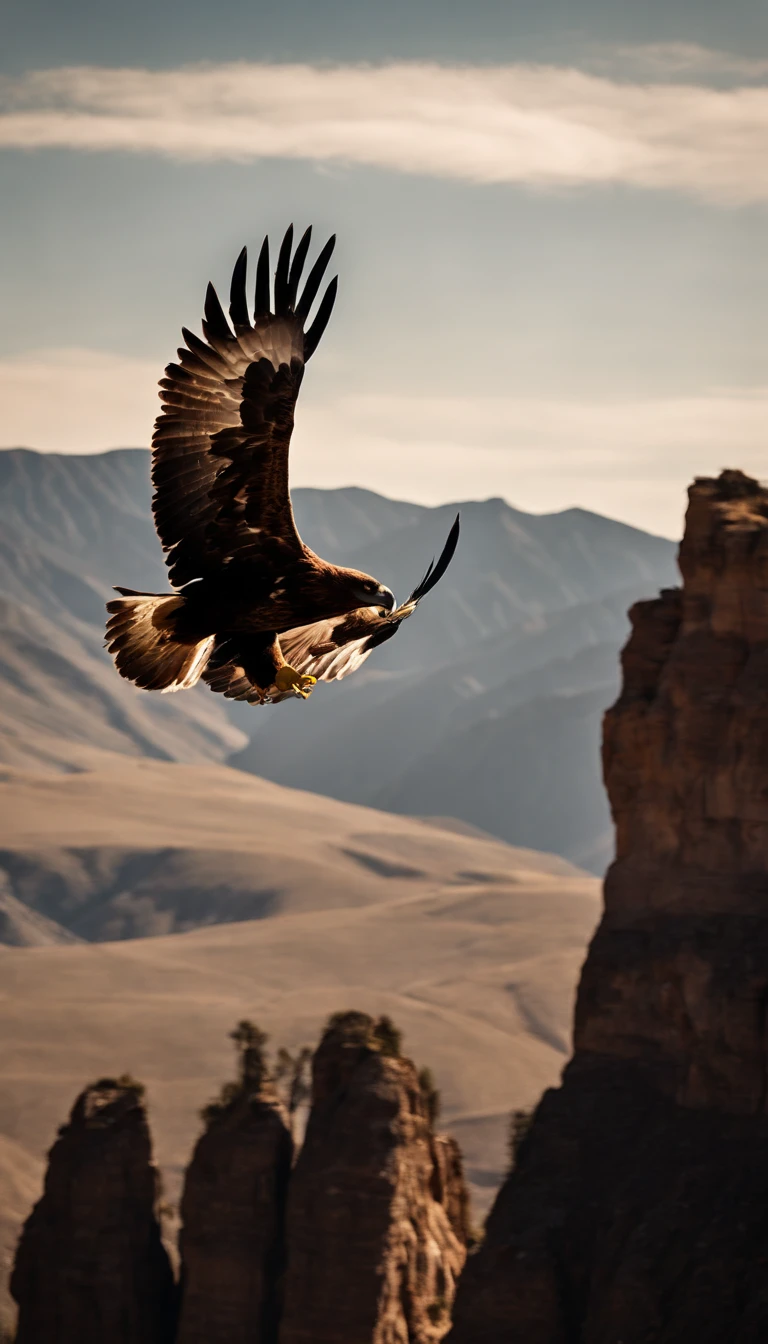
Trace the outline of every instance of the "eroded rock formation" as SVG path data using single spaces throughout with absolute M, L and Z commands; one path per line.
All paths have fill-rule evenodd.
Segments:
M 458 1146 L 433 1128 L 439 1100 L 428 1069 L 420 1073 L 400 1053 L 399 1033 L 388 1019 L 344 1012 L 333 1017 L 314 1056 L 311 1105 L 304 1145 L 294 1168 L 292 1125 L 297 1108 L 307 1096 L 306 1067 L 312 1051 L 281 1052 L 270 1066 L 264 1032 L 245 1020 L 231 1034 L 237 1050 L 237 1075 L 203 1111 L 205 1127 L 187 1172 L 181 1208 L 179 1305 L 155 1213 L 156 1181 L 139 1085 L 104 1081 L 83 1092 L 51 1153 L 44 1195 L 27 1221 L 17 1253 L 11 1288 L 20 1308 L 18 1344 L 265 1344 L 434 1344 L 444 1337 L 469 1235 L 468 1198 Z
M 287 1226 L 288 1256 L 281 1344 L 430 1344 L 445 1335 L 457 1277 L 464 1263 L 467 1231 L 466 1194 L 458 1151 L 449 1141 L 432 1135 L 427 1104 L 412 1061 L 387 1053 L 373 1020 L 363 1013 L 346 1013 L 331 1023 L 314 1057 L 312 1107 L 302 1150 L 290 1186 Z
M 169 1344 L 173 1337 L 175 1290 L 169 1261 L 162 1245 L 156 1216 L 157 1172 L 152 1160 L 149 1130 L 140 1091 L 136 1087 L 104 1080 L 82 1092 L 50 1153 L 44 1193 L 23 1228 L 10 1287 L 19 1308 L 17 1344 L 161 1344 Z
M 244 1093 L 212 1120 L 196 1146 L 187 1174 L 181 1208 L 182 1306 L 177 1344 L 275 1344 L 277 1338 L 280 1284 L 284 1266 L 284 1213 L 293 1144 L 285 1113 L 270 1083 L 263 1082 L 254 1093 Z
M 604 722 L 604 772 L 616 827 L 616 858 L 605 883 L 605 912 L 584 966 L 575 1015 L 574 1055 L 559 1089 L 545 1094 L 516 1164 L 489 1217 L 484 1245 L 467 1266 L 458 1295 L 450 1344 L 734 1344 L 755 1344 L 768 1338 L 768 871 L 768 491 L 736 471 L 698 482 L 692 487 L 680 559 L 683 587 L 632 609 L 632 634 L 623 656 L 624 689 Z

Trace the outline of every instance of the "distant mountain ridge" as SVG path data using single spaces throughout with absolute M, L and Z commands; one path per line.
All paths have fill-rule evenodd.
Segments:
M 450 813 L 515 843 L 549 848 L 600 870 L 605 861 L 609 821 L 598 768 L 599 719 L 618 686 L 618 651 L 627 633 L 626 607 L 676 581 L 673 543 L 578 508 L 547 515 L 527 515 L 497 498 L 431 508 L 381 497 L 362 488 L 294 491 L 297 526 L 309 544 L 333 561 L 359 565 L 405 595 L 441 546 L 458 507 L 463 517 L 460 548 L 448 574 L 413 620 L 356 675 L 339 686 L 319 686 L 310 702 L 264 711 L 229 705 L 204 689 L 169 697 L 142 695 L 116 677 L 102 648 L 104 604 L 114 583 L 161 590 L 168 584 L 150 513 L 149 454 L 127 449 L 92 456 L 42 455 L 25 449 L 0 452 L 0 595 L 4 600 L 0 646 L 0 760 L 59 769 L 80 768 L 106 750 L 187 762 L 225 760 L 274 780 L 344 799 L 416 814 Z
M 272 712 L 229 705 L 202 688 L 172 697 L 140 694 L 117 676 L 103 648 L 104 605 L 114 583 L 161 590 L 168 584 L 151 518 L 148 453 L 127 449 L 93 457 L 48 457 L 27 451 L 0 453 L 0 786 L 5 796 L 0 927 L 5 1049 L 0 1065 L 0 1334 L 7 1305 L 4 1289 L 15 1231 L 38 1191 L 43 1153 L 71 1090 L 120 1062 L 151 1084 L 161 1159 L 172 1195 L 194 1130 L 198 1100 L 220 1080 L 222 1045 L 233 1022 L 254 1011 L 267 1030 L 288 1022 L 287 1045 L 296 1049 L 342 1001 L 393 1015 L 441 1081 L 446 1117 L 465 1151 L 477 1211 L 484 1210 L 503 1172 L 510 1106 L 525 1106 L 553 1083 L 568 1052 L 572 988 L 596 914 L 597 886 L 567 860 L 601 869 L 610 826 L 599 778 L 599 719 L 613 697 L 628 603 L 675 581 L 673 544 L 581 510 L 533 518 L 496 499 L 462 505 L 462 541 L 454 566 L 412 622 L 358 675 Z M 352 489 L 295 491 L 296 520 L 307 541 L 331 559 L 361 564 L 404 594 L 442 544 L 457 506 L 431 509 Z M 283 791 L 281 781 L 341 800 Z M 346 802 L 390 808 L 364 814 Z M 227 757 L 252 775 L 220 767 Z

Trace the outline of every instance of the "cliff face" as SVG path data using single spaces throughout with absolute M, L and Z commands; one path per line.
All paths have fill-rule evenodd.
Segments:
M 468 1197 L 457 1144 L 434 1130 L 437 1096 L 427 1070 L 421 1076 L 399 1052 L 399 1034 L 388 1019 L 347 1012 L 333 1018 L 314 1057 L 311 1107 L 304 1146 L 294 1168 L 292 1131 L 272 1078 L 280 1078 L 293 1112 L 303 1099 L 308 1051 L 280 1052 L 274 1075 L 267 1062 L 264 1033 L 246 1020 L 231 1034 L 238 1051 L 238 1075 L 203 1112 L 206 1124 L 187 1172 L 182 1202 L 180 1307 L 155 1214 L 156 1182 L 144 1109 L 138 1087 L 104 1082 L 83 1092 L 51 1153 L 44 1195 L 28 1219 L 18 1249 L 11 1287 L 19 1306 L 19 1344 L 239 1344 L 436 1344 L 448 1329 L 455 1284 L 464 1263 L 468 1236 Z
M 449 1142 L 433 1136 L 415 1067 L 409 1060 L 387 1055 L 371 1045 L 375 1024 L 366 1014 L 345 1014 L 327 1030 L 314 1059 L 312 1105 L 305 1140 L 291 1183 L 287 1219 L 288 1260 L 280 1344 L 431 1344 L 446 1333 L 456 1280 L 465 1259 L 466 1195 L 458 1152 Z
M 152 1162 L 150 1137 L 140 1093 L 134 1088 L 105 1082 L 87 1089 L 76 1101 L 69 1121 L 51 1150 L 43 1194 L 24 1227 L 10 1287 L 19 1308 L 17 1344 L 167 1344 L 173 1332 L 174 1284 L 155 1214 L 158 1175 Z
M 693 484 L 680 562 L 684 587 L 634 607 L 621 696 L 604 721 L 604 773 L 616 827 L 616 857 L 605 883 L 605 912 L 583 970 L 575 1015 L 574 1054 L 559 1090 L 545 1094 L 526 1142 L 489 1218 L 484 1246 L 467 1267 L 456 1305 L 451 1344 L 673 1344 L 692 1339 L 698 1344 L 756 1344 L 768 1337 L 768 1118 L 768 493 L 739 472 Z
M 264 1086 L 256 1097 L 244 1096 L 213 1122 L 197 1143 L 187 1174 L 181 1208 L 182 1309 L 177 1344 L 274 1344 L 277 1338 L 280 1278 L 284 1267 L 284 1212 L 293 1145 L 284 1110 L 269 1086 Z

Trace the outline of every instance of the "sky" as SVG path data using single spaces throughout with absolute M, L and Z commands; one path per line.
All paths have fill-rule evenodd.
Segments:
M 290 6 L 233 0 L 224 9 L 206 1 L 6 0 L 0 54 L 0 444 L 71 453 L 149 444 L 163 366 L 174 357 L 182 324 L 198 330 L 207 280 L 226 294 L 232 263 L 245 242 L 254 258 L 264 233 L 313 224 L 317 246 L 335 231 L 339 295 L 334 316 L 303 383 L 292 450 L 293 485 L 357 485 L 428 503 L 497 496 L 538 513 L 580 505 L 669 536 L 678 536 L 690 478 L 734 465 L 763 476 L 768 422 L 768 273 L 764 264 L 768 197 L 768 9 L 763 0 L 645 0 L 477 0 L 471 5 L 450 0 L 294 0 Z

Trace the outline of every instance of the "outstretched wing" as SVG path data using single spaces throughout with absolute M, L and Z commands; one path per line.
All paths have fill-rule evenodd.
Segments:
M 214 288 L 208 285 L 203 326 L 205 342 L 184 328 L 185 347 L 178 350 L 179 363 L 169 365 L 160 385 L 163 409 L 156 422 L 153 440 L 153 514 L 173 582 L 177 587 L 220 570 L 224 564 L 280 564 L 307 553 L 295 526 L 288 487 L 288 454 L 295 406 L 305 365 L 315 349 L 329 319 L 336 294 L 336 278 L 328 285 L 309 330 L 304 329 L 336 241 L 332 237 L 319 255 L 299 296 L 299 286 L 312 232 L 307 229 L 292 256 L 293 230 L 291 225 L 283 239 L 277 263 L 272 304 L 268 239 L 264 240 L 257 267 L 254 321 L 250 320 L 246 296 L 246 248 L 240 253 L 232 277 L 228 323 Z
M 389 613 L 375 607 L 358 609 L 344 616 L 293 629 L 278 636 L 284 660 L 298 671 L 324 681 L 340 680 L 358 669 L 374 650 L 396 634 L 404 620 L 412 614 L 422 599 L 440 581 L 452 559 L 459 539 L 460 522 L 458 514 L 437 563 L 432 561 L 424 577 L 402 605 Z

